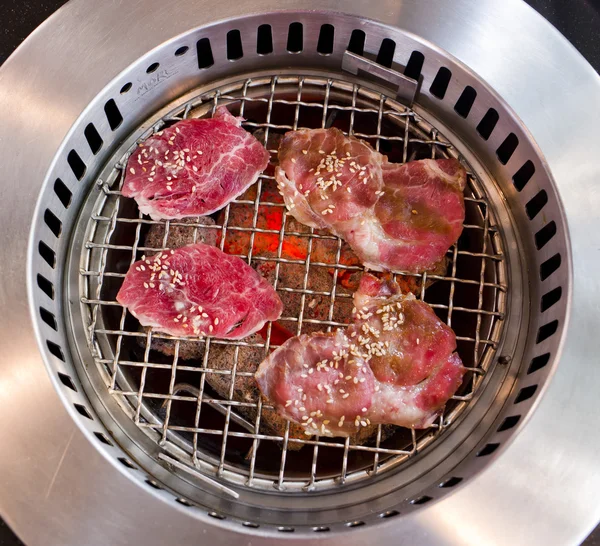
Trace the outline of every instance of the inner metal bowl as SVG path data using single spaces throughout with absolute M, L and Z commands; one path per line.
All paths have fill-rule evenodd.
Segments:
M 337 487 L 341 483 L 371 479 L 418 455 L 461 416 L 494 363 L 504 324 L 508 283 L 503 240 L 511 235 L 498 226 L 488 196 L 494 185 L 473 174 L 484 170 L 469 167 L 465 227 L 458 244 L 449 250 L 443 270 L 421 275 L 398 273 L 457 333 L 458 351 L 468 371 L 461 387 L 434 423 L 424 431 L 398 428 L 393 432 L 380 426 L 375 437 L 364 446 L 338 439 L 318 438 L 302 439 L 288 438 L 289 427 L 282 437 L 258 431 L 260 421 L 231 420 L 244 402 L 220 398 L 209 386 L 211 375 L 224 372 L 213 369 L 212 360 L 229 348 L 229 376 L 243 358 L 252 358 L 256 364 L 277 345 L 268 328 L 262 341 L 247 339 L 237 342 L 216 339 L 191 341 L 199 348 L 190 350 L 189 341 L 155 332 L 148 333 L 114 300 L 130 263 L 159 247 L 148 247 L 145 237 L 152 226 L 163 226 L 163 242 L 168 240 L 170 229 L 177 229 L 191 240 L 202 224 L 158 222 L 142 217 L 133 201 L 121 198 L 122 170 L 130 152 L 119 148 L 100 177 L 101 196 L 92 195 L 91 216 L 83 214 L 73 237 L 85 239 L 82 256 L 73 253 L 72 275 L 80 278 L 67 284 L 80 289 L 84 303 L 78 311 L 79 291 L 69 294 L 75 322 L 84 321 L 88 340 L 74 339 L 78 345 L 87 342 L 95 365 L 85 366 L 89 373 L 96 371 L 136 425 L 163 447 L 170 441 L 185 451 L 191 463 L 216 476 L 268 490 L 302 491 Z M 155 132 L 183 118 L 210 115 L 224 103 L 232 113 L 246 117 L 245 127 L 265 143 L 276 163 L 278 138 L 290 129 L 331 125 L 368 141 L 394 163 L 427 158 L 459 157 L 467 167 L 467 162 L 447 139 L 411 109 L 369 88 L 337 79 L 309 76 L 269 76 L 242 80 L 201 94 L 146 122 Z M 278 324 L 296 334 L 324 331 L 349 324 L 352 293 L 339 282 L 343 275 L 359 275 L 362 268 L 341 263 L 335 251 L 322 266 L 313 254 L 308 261 L 289 255 L 256 256 L 262 238 L 273 237 L 279 247 L 299 239 L 313 248 L 322 240 L 341 248 L 341 240 L 325 232 L 296 233 L 285 217 L 282 225 L 267 229 L 266 217 L 284 213 L 284 206 L 275 187 L 272 164 L 261 177 L 257 185 L 214 216 L 216 234 L 221 247 L 240 240 L 240 257 L 256 267 L 270 264 L 277 271 L 275 288 L 299 304 L 299 315 L 286 308 Z M 330 315 L 327 320 L 310 319 L 310 299 L 325 294 Z M 167 356 L 155 348 L 157 343 L 172 343 L 177 356 Z M 330 277 L 327 286 L 313 285 L 319 271 Z M 524 318 L 518 313 L 511 322 L 516 329 Z M 518 246 L 510 240 L 505 247 L 515 252 Z

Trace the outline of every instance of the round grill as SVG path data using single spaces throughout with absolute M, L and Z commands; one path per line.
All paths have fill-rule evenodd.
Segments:
M 296 533 L 346 530 L 414 511 L 470 479 L 505 446 L 529 415 L 553 369 L 565 321 L 570 280 L 567 236 L 556 188 L 536 145 L 507 105 L 483 81 L 449 55 L 403 31 L 351 15 L 290 11 L 248 16 L 199 27 L 160 45 L 122 72 L 90 102 L 59 149 L 43 187 L 31 237 L 34 244 L 29 269 L 31 300 L 45 361 L 65 400 L 98 448 L 128 476 L 178 510 L 184 505 L 194 517 L 238 529 Z M 222 249 L 239 256 L 268 277 L 286 305 L 279 324 L 294 334 L 331 330 L 349 323 L 354 280 L 361 275 L 360 263 L 349 261 L 345 243 L 328 233 L 310 230 L 287 215 L 273 180 L 273 164 L 247 193 L 213 216 L 214 226 L 198 219 L 157 223 L 140 215 L 134 201 L 120 196 L 123 170 L 137 144 L 165 126 L 183 118 L 211 116 L 221 104 L 245 118 L 244 127 L 265 144 L 275 163 L 278 140 L 287 130 L 334 126 L 368 142 L 395 163 L 425 158 L 457 157 L 468 171 L 465 226 L 460 240 L 448 253 L 446 267 L 421 275 L 394 273 L 401 284 L 417 293 L 457 333 L 458 351 L 468 370 L 461 387 L 431 428 L 418 431 L 381 426 L 362 442 L 316 437 L 299 439 L 290 435 L 289 426 L 277 433 L 264 427 L 267 402 L 239 397 L 233 378 L 250 381 L 255 367 L 281 340 L 271 324 L 260 335 L 241 341 L 179 339 L 144 329 L 114 299 L 131 262 L 162 249 L 195 241 L 210 232 Z
M 262 175 L 257 185 L 213 217 L 216 223 L 207 228 L 200 220 L 157 222 L 142 216 L 133 201 L 121 197 L 122 172 L 133 147 L 118 150 L 97 183 L 101 190 L 89 216 L 82 215 L 80 232 L 85 233 L 79 273 L 83 319 L 89 346 L 102 381 L 128 415 L 156 443 L 181 450 L 189 463 L 213 476 L 254 487 L 291 491 L 321 489 L 369 479 L 412 459 L 450 428 L 474 397 L 493 361 L 504 324 L 505 293 L 508 289 L 502 237 L 484 182 L 456 147 L 420 114 L 370 87 L 337 79 L 311 76 L 269 76 L 242 80 L 202 93 L 146 122 L 151 126 L 135 142 L 183 118 L 211 115 L 219 105 L 225 105 L 235 114 L 247 118 L 244 127 L 264 142 L 276 162 L 278 136 L 295 129 L 325 127 L 334 123 L 347 133 L 366 140 L 396 163 L 425 158 L 458 157 L 467 168 L 466 219 L 461 239 L 448 253 L 447 269 L 421 275 L 395 272 L 456 331 L 459 353 L 468 371 L 461 388 L 432 426 L 422 431 L 379 426 L 368 442 L 357 444 L 341 439 L 320 438 L 298 439 L 289 437 L 289 424 L 281 437 L 263 432 L 260 427 L 262 400 L 241 401 L 230 388 L 229 397 L 219 396 L 209 384 L 216 373 L 234 378 L 253 376 L 240 361 L 246 358 L 257 364 L 279 343 L 269 324 L 261 339 L 191 341 L 143 329 L 114 299 L 129 265 L 145 254 L 165 249 L 172 232 L 187 242 L 195 242 L 208 229 L 216 230 L 221 249 L 236 250 L 249 264 L 270 266 L 274 271 L 274 286 L 297 313 L 286 308 L 278 324 L 296 334 L 342 327 L 349 323 L 352 292 L 344 287 L 344 279 L 363 270 L 341 260 L 342 240 L 327 233 L 313 230 L 296 231 L 274 189 L 272 168 Z M 324 258 L 313 251 L 320 241 L 335 242 Z M 325 308 L 326 319 L 311 318 L 310 309 L 317 305 Z M 147 244 L 149 229 L 160 230 L 160 243 Z M 256 408 L 254 420 L 243 418 L 250 408 Z M 226 367 L 213 366 L 213 361 L 226 359 Z M 80 299 L 77 292 L 70 299 Z

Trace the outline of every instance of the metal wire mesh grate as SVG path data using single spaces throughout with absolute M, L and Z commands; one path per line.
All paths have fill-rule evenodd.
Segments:
M 157 222 L 141 215 L 132 200 L 121 197 L 122 173 L 130 151 L 116 163 L 108 178 L 97 182 L 102 191 L 87 228 L 80 277 L 88 343 L 106 386 L 138 426 L 163 447 L 207 473 L 253 487 L 295 490 L 321 488 L 366 478 L 396 466 L 414 456 L 451 426 L 471 401 L 491 365 L 502 329 L 507 285 L 501 235 L 480 180 L 467 167 L 466 220 L 460 241 L 448 252 L 446 269 L 420 275 L 397 273 L 397 279 L 429 304 L 457 333 L 458 351 L 468 370 L 462 386 L 433 425 L 423 431 L 378 426 L 362 440 L 296 437 L 289 423 L 274 429 L 269 407 L 249 386 L 255 368 L 270 350 L 279 345 L 279 328 L 298 334 L 343 326 L 349 323 L 353 281 L 362 269 L 341 240 L 327 233 L 303 227 L 288 216 L 275 188 L 272 166 L 264 172 L 255 186 L 208 221 L 199 219 Z M 214 339 L 190 340 L 143 329 L 114 299 L 129 265 L 147 254 L 168 248 L 175 241 L 188 243 L 212 237 L 221 249 L 240 256 L 270 279 L 286 305 L 282 318 L 259 334 L 238 342 Z M 278 137 L 290 129 L 334 126 L 369 142 L 396 163 L 423 158 L 460 157 L 454 147 L 417 113 L 386 96 L 357 84 L 320 77 L 277 76 L 243 80 L 198 96 L 157 121 L 139 140 L 182 118 L 210 115 L 222 104 L 246 119 L 244 127 L 264 142 L 276 163 Z

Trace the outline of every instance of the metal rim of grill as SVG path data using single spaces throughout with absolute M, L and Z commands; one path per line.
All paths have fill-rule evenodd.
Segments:
M 138 142 L 179 119 L 213 114 L 217 106 L 225 103 L 237 114 L 250 117 L 243 125 L 249 131 L 263 130 L 266 143 L 270 132 L 282 133 L 302 127 L 299 122 L 310 111 L 317 112 L 322 128 L 333 113 L 347 117 L 347 133 L 372 142 L 377 151 L 383 147 L 404 162 L 413 159 L 459 157 L 468 170 L 466 197 L 467 218 L 460 241 L 448 251 L 449 262 L 446 274 L 428 276 L 433 285 L 426 289 L 428 274 L 413 275 L 421 280 L 420 298 L 430 303 L 446 322 L 457 330 L 458 350 L 468 370 L 462 387 L 438 419 L 425 431 L 406 431 L 383 442 L 381 424 L 373 442 L 363 446 L 327 438 L 289 439 L 289 423 L 283 436 L 272 436 L 260 430 L 260 400 L 255 423 L 235 414 L 235 407 L 249 403 L 225 399 L 206 393 L 205 374 L 226 372 L 210 368 L 210 345 L 249 346 L 247 341 L 236 342 L 214 339 L 206 342 L 203 361 L 194 362 L 178 359 L 179 343 L 185 339 L 154 332 L 144 333 L 131 324 L 123 307 L 112 319 L 103 315 L 117 304 L 113 291 L 104 289 L 106 279 L 122 279 L 128 266 L 147 252 L 164 249 L 144 247 L 142 229 L 158 223 L 165 227 L 163 242 L 167 241 L 170 226 L 186 227 L 196 234 L 201 224 L 189 225 L 177 221 L 159 222 L 122 213 L 124 205 L 120 192 L 123 171 L 132 147 L 123 156 L 118 150 L 116 163 L 105 178 L 96 181 L 102 190 L 87 226 L 80 271 L 83 311 L 88 345 L 106 386 L 136 424 L 165 449 L 177 446 L 188 456 L 181 459 L 208 474 L 251 487 L 302 491 L 334 487 L 345 482 L 354 483 L 383 473 L 413 458 L 451 426 L 472 399 L 495 357 L 495 350 L 502 334 L 505 293 L 508 289 L 502 240 L 483 184 L 452 144 L 420 115 L 387 96 L 358 84 L 331 78 L 308 76 L 272 76 L 239 81 L 192 98 L 155 121 Z M 224 210 L 224 222 L 210 227 L 219 231 L 222 250 L 230 232 L 249 232 L 250 238 L 249 252 L 240 256 L 243 260 L 269 262 L 275 264 L 275 289 L 296 293 L 301 297 L 300 316 L 282 316 L 280 322 L 299 335 L 306 321 L 328 331 L 347 324 L 336 320 L 336 300 L 351 298 L 352 293 L 336 294 L 338 272 L 363 269 L 339 263 L 342 240 L 324 232 L 295 233 L 286 229 L 286 214 L 280 231 L 256 227 L 259 215 L 284 204 L 261 200 L 261 187 L 274 177 L 264 174 L 259 178 L 255 200 L 237 199 L 232 204 L 250 209 L 254 219 L 251 227 L 237 225 L 229 219 L 230 204 Z M 339 244 L 335 263 L 311 263 L 312 240 L 331 239 Z M 281 256 L 282 241 L 289 236 L 305 237 L 308 242 L 308 260 L 291 260 Z M 330 298 L 328 321 L 303 318 L 307 298 L 316 294 Z M 278 251 L 276 257 L 253 256 L 254 237 L 262 232 L 278 236 Z M 307 283 L 310 267 L 333 269 L 330 293 L 313 291 Z M 279 268 L 292 263 L 305 269 L 301 289 L 278 285 Z M 170 364 L 153 362 L 152 339 L 175 340 L 175 355 Z M 244 465 L 230 456 L 227 445 L 231 438 L 248 440 L 248 460 Z M 220 426 L 200 426 L 201 413 L 210 404 L 226 415 Z M 172 406 L 185 403 L 195 408 L 184 422 L 172 419 Z M 118 234 L 126 230 L 135 233 L 133 241 L 119 245 Z M 143 354 L 132 356 L 131 343 L 145 339 Z M 161 369 L 162 384 L 148 387 L 148 377 Z M 264 344 L 252 345 L 265 350 L 278 346 L 270 343 L 271 329 L 269 324 Z M 291 442 L 305 445 L 300 455 L 287 453 Z M 324 473 L 318 471 L 327 457 L 339 459 Z M 263 450 L 267 443 L 276 443 L 280 453 Z M 217 452 L 210 453 L 200 447 L 206 440 Z M 235 374 L 239 349 L 235 349 L 231 374 Z M 179 387 L 181 383 L 195 385 L 199 392 Z M 259 461 L 279 459 L 270 466 Z M 276 157 L 277 150 L 270 149 L 271 157 Z M 274 112 L 282 107 L 287 112 Z

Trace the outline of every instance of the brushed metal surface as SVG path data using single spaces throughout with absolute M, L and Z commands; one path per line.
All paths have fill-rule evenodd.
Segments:
M 246 543 L 251 540 L 236 532 L 201 528 L 184 507 L 174 508 L 135 485 L 96 450 L 74 424 L 57 397 L 38 354 L 24 295 L 26 236 L 37 193 L 56 149 L 79 114 L 105 84 L 143 53 L 167 39 L 205 21 L 272 8 L 267 2 L 199 7 L 197 2 L 183 0 L 164 5 L 157 1 L 111 3 L 92 8 L 82 0 L 68 5 L 37 31 L 0 70 L 0 107 L 4 115 L 0 136 L 0 170 L 3 180 L 15 181 L 14 191 L 3 187 L 1 239 L 4 259 L 0 301 L 4 310 L 1 339 L 3 354 L 0 368 L 1 446 L 0 511 L 28 544 L 114 544 L 184 542 Z M 540 406 L 521 434 L 493 466 L 454 495 L 411 516 L 392 520 L 377 529 L 378 542 L 396 542 L 400 532 L 406 543 L 460 544 L 555 544 L 576 543 L 583 539 L 600 517 L 596 496 L 600 483 L 596 418 L 600 372 L 597 368 L 598 264 L 600 243 L 595 225 L 600 198 L 597 185 L 600 169 L 589 153 L 600 117 L 600 82 L 597 74 L 561 36 L 529 8 L 519 2 L 454 2 L 445 4 L 409 1 L 370 5 L 367 15 L 419 34 L 446 49 L 486 79 L 522 118 L 543 151 L 560 189 L 571 232 L 575 283 L 572 295 L 575 311 L 570 323 L 560 366 Z M 361 13 L 360 3 L 328 2 L 321 8 Z M 342 540 L 350 544 L 371 543 L 373 535 L 357 530 Z M 265 544 L 281 542 L 281 536 L 260 541 Z M 432 12 L 438 24 L 431 25 Z

